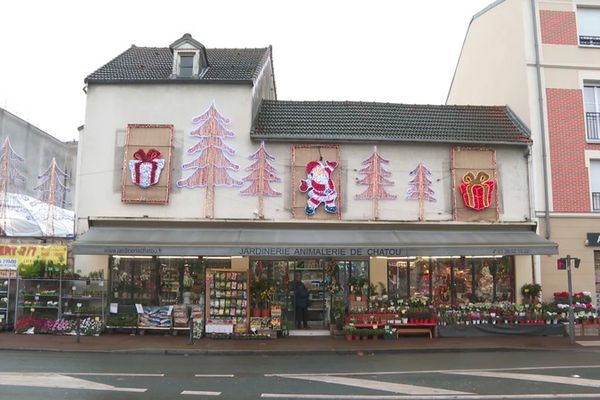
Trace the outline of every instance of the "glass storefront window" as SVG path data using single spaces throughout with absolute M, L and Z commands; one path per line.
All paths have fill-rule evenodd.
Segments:
M 437 306 L 441 304 L 451 304 L 452 298 L 452 277 L 453 259 L 436 259 L 433 263 L 433 304 Z
M 180 304 L 203 304 L 205 288 L 205 274 L 207 265 L 223 267 L 230 267 L 230 259 L 215 260 L 209 259 L 204 260 L 199 257 L 124 257 L 112 256 L 111 261 L 111 277 L 112 301 L 122 304 L 139 304 L 151 306 L 160 306 Z
M 406 298 L 408 295 L 409 276 L 408 272 L 409 264 L 409 260 L 390 260 L 388 263 L 388 293 L 391 298 Z
M 111 280 L 112 298 L 116 301 L 122 304 L 129 304 L 140 303 L 144 305 L 150 305 L 154 303 L 156 299 L 156 265 L 155 260 L 151 257 L 112 257 L 112 263 Z
M 471 261 L 464 258 L 459 259 L 454 259 L 453 282 L 455 305 L 467 304 L 471 302 L 473 298 L 473 294 L 472 290 L 473 286 L 473 271 Z
M 429 260 L 424 258 L 419 258 L 410 264 L 410 289 L 409 296 L 414 296 L 417 294 L 424 295 L 430 298 L 430 273 Z
M 495 287 L 496 287 L 495 294 L 496 294 L 495 301 L 515 301 L 515 295 L 514 289 L 515 285 L 514 272 L 513 257 L 504 257 L 502 258 L 497 258 L 492 260 L 492 274 L 494 271 L 494 264 L 496 272 Z
M 514 269 L 512 257 L 495 258 L 491 257 L 480 257 L 442 258 L 433 257 L 429 258 L 418 258 L 411 267 L 408 284 L 402 283 L 407 279 L 403 262 L 398 265 L 396 260 L 388 262 L 388 285 L 392 294 L 395 289 L 400 297 L 413 296 L 418 293 L 427 295 L 431 297 L 434 305 L 446 304 L 451 305 L 459 305 L 474 302 L 514 301 Z M 410 289 L 409 293 L 405 288 L 407 284 Z M 400 284 L 396 283 L 399 277 Z M 432 282 L 431 287 L 427 286 Z

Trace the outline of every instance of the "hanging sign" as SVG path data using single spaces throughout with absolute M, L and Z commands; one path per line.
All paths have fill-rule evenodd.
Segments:
M 483 171 L 479 171 L 476 175 L 472 172 L 468 172 L 463 176 L 462 181 L 459 187 L 462 195 L 465 206 L 474 210 L 479 211 L 489 207 L 491 205 L 493 197 L 492 196 L 496 185 L 494 180 L 491 180 L 489 175 Z
M 33 264 L 34 261 L 38 259 L 46 261 L 51 261 L 56 264 L 66 264 L 67 260 L 67 247 L 60 245 L 7 245 L 0 245 L 0 268 L 7 269 L 15 269 L 22 264 Z

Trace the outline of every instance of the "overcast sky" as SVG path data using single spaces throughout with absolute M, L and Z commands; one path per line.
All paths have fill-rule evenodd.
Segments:
M 472 16 L 489 4 L 492 0 L 329 0 L 292 2 L 283 0 L 196 0 L 192 1 L 118 0 L 87 1 L 3 0 L 0 28 L 0 106 L 62 140 L 77 139 L 77 127 L 84 124 L 85 100 L 83 79 L 132 45 L 166 47 L 187 32 L 207 47 L 265 47 L 272 44 L 278 98 L 284 100 L 351 100 L 440 104 L 444 103 L 466 31 Z

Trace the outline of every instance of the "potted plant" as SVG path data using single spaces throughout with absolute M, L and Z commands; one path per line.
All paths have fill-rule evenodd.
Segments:
M 521 287 L 521 292 L 526 303 L 531 304 L 536 303 L 541 293 L 541 285 L 537 284 L 526 284 Z
M 349 341 L 353 340 L 357 333 L 357 329 L 354 326 L 350 325 L 345 325 L 343 328 L 344 333 L 347 341 Z

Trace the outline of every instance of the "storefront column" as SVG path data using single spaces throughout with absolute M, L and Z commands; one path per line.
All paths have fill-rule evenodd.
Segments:
M 249 257 L 232 257 L 231 260 L 231 269 L 233 270 L 244 271 L 248 271 L 249 269 L 250 262 L 249 261 Z
M 521 288 L 524 284 L 533 283 L 534 275 L 533 277 L 532 260 L 531 256 L 514 256 L 515 268 L 515 301 L 518 303 L 522 303 L 523 299 L 521 292 Z
M 370 283 L 378 287 L 378 283 L 380 282 L 387 288 L 387 257 L 371 257 L 369 264 L 369 273 Z

